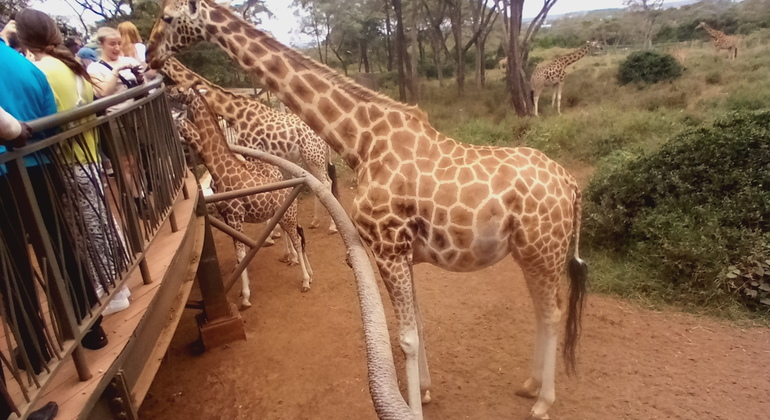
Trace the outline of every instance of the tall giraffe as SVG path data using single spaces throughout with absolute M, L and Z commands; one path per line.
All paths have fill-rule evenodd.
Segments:
M 448 138 L 435 130 L 421 111 L 361 87 L 327 67 L 283 45 L 264 32 L 252 26 L 225 7 L 208 0 L 167 0 L 151 35 L 148 56 L 151 68 L 159 68 L 174 52 L 203 39 L 220 46 L 265 87 L 271 90 L 342 156 L 357 175 L 358 189 L 350 214 L 363 240 L 369 245 L 391 299 L 398 323 L 400 346 L 405 355 L 409 406 L 421 419 L 423 402 L 430 401 L 430 382 L 419 307 L 414 293 L 412 266 L 425 261 L 448 270 L 463 272 L 485 268 L 511 254 L 522 269 L 534 304 L 537 328 L 531 374 L 517 394 L 537 398 L 529 418 L 544 419 L 555 398 L 554 382 L 558 333 L 561 317 L 560 281 L 566 265 L 571 282 L 564 353 L 568 366 L 573 366 L 586 284 L 586 266 L 578 256 L 579 227 L 582 210 L 580 189 L 566 170 L 537 150 L 467 145 Z M 575 237 L 574 257 L 567 263 L 569 243 Z
M 181 117 L 175 120 L 180 134 L 201 157 L 204 164 L 210 173 L 217 192 L 234 191 L 280 181 L 284 178 L 277 168 L 266 163 L 241 160 L 231 151 L 215 115 L 204 100 L 192 89 L 176 87 L 169 90 L 168 94 L 169 98 L 187 106 L 193 115 L 193 121 Z M 261 223 L 270 219 L 288 196 L 288 188 L 264 193 L 217 202 L 216 207 L 226 224 L 241 232 L 244 223 Z M 284 231 L 286 249 L 285 256 L 280 260 L 291 265 L 299 264 L 302 271 L 302 292 L 310 290 L 312 271 L 304 247 L 304 237 L 297 218 L 297 205 L 294 201 L 278 223 Z M 249 278 L 246 270 L 241 274 L 242 286 L 242 306 L 251 307 Z M 246 245 L 234 239 L 237 263 L 240 263 L 246 254 Z
M 199 92 L 216 114 L 222 116 L 238 133 L 237 141 L 239 145 L 264 151 L 306 167 L 310 173 L 324 183 L 339 200 L 339 194 L 336 187 L 336 172 L 329 159 L 329 146 L 296 115 L 277 111 L 263 104 L 255 98 L 229 91 L 209 81 L 187 68 L 176 59 L 168 59 L 161 71 L 182 87 L 186 88 L 197 84 L 201 88 Z M 320 217 L 326 211 L 316 197 L 313 219 L 309 227 L 314 228 L 320 224 Z M 329 226 L 329 233 L 336 233 L 337 229 L 332 219 Z
M 701 22 L 696 26 L 695 30 L 702 28 L 707 32 L 712 39 L 717 55 L 720 50 L 728 50 L 728 57 L 732 60 L 737 59 L 738 46 L 740 38 L 736 36 L 730 36 L 721 31 L 714 29 L 705 22 Z
M 551 107 L 556 101 L 558 114 L 562 114 L 560 110 L 562 89 L 566 75 L 566 68 L 582 58 L 594 49 L 602 50 L 603 47 L 601 43 L 594 41 L 587 41 L 584 46 L 568 54 L 556 57 L 556 58 L 544 65 L 538 66 L 531 76 L 532 99 L 534 103 L 534 110 L 535 116 L 538 116 L 538 103 L 540 95 L 545 86 L 556 86 L 552 96 L 552 102 Z

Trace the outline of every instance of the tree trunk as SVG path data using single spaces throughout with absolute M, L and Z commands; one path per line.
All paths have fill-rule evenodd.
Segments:
M 485 61 L 484 57 L 485 41 L 484 39 L 479 38 L 475 44 L 475 48 L 476 60 L 475 59 L 476 67 L 475 76 L 476 86 L 479 90 L 483 89 L 485 85 Z
M 406 51 L 405 39 L 402 15 L 401 0 L 392 0 L 396 21 L 396 49 L 395 47 L 396 62 L 398 74 L 399 96 L 399 100 L 403 102 L 407 102 L 406 87 L 406 83 L 404 69 L 404 58 Z
M 417 13 L 418 5 L 416 0 L 412 0 L 411 5 L 411 20 L 410 24 L 411 28 L 411 50 L 409 63 L 407 67 L 407 72 L 409 76 L 409 85 L 410 97 L 409 102 L 412 104 L 418 104 L 420 95 L 419 90 L 417 64 L 417 58 L 419 53 L 418 38 Z
M 462 30 L 462 4 L 460 0 L 455 0 L 451 6 L 450 12 L 452 28 L 455 44 L 456 79 L 459 97 L 464 95 L 465 67 L 465 63 L 463 53 Z
M 510 0 L 509 32 L 507 77 L 511 99 L 511 103 L 518 116 L 527 116 L 531 114 L 532 104 L 531 93 L 529 85 L 526 80 L 524 70 L 526 62 L 523 61 L 528 54 L 525 54 L 519 41 L 519 36 L 521 31 L 521 27 L 523 6 L 523 0 Z
M 387 71 L 390 72 L 393 70 L 393 59 L 392 36 L 391 24 L 390 17 L 390 13 L 391 5 L 389 0 L 385 0 L 385 18 L 386 32 L 385 41 L 387 53 Z

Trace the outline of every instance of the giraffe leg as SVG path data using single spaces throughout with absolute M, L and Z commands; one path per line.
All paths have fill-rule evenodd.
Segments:
M 535 90 L 533 94 L 534 112 L 534 114 L 537 118 L 538 114 L 538 107 L 539 97 L 541 92 L 539 90 Z
M 536 319 L 536 333 L 531 376 L 525 382 L 516 395 L 528 397 L 538 396 L 536 402 L 529 414 L 529 419 L 548 419 L 547 411 L 555 400 L 555 375 L 557 340 L 561 317 L 561 311 L 558 305 L 558 286 L 560 276 L 556 273 L 547 276 L 522 266 L 534 307 Z
M 407 384 L 407 403 L 418 419 L 422 419 L 422 404 L 421 381 L 419 355 L 421 343 L 420 336 L 414 303 L 414 298 L 411 275 L 411 264 L 405 255 L 375 255 L 376 261 L 392 302 L 398 323 L 400 345 L 405 357 Z
M 560 116 L 561 114 L 561 100 L 563 83 L 559 83 L 557 86 L 557 95 L 556 93 L 557 101 L 557 112 Z
M 319 167 L 318 163 L 311 164 L 307 164 L 309 172 L 323 183 L 325 188 L 332 192 L 332 183 L 329 177 L 326 166 L 324 161 L 324 166 Z M 327 211 L 318 197 L 315 197 L 315 202 L 313 219 L 309 228 L 317 228 L 320 224 L 321 215 Z M 330 224 L 328 230 L 330 234 L 339 232 L 333 219 L 330 216 Z
M 552 101 L 551 106 L 552 108 L 556 106 L 556 101 L 557 91 L 555 88 L 552 94 Z
M 416 295 L 416 291 L 414 287 L 413 274 L 410 263 L 410 274 L 412 277 L 412 290 L 414 298 L 413 301 L 419 340 L 418 359 L 420 380 L 421 402 L 424 404 L 431 402 L 430 390 L 431 380 L 427 360 L 427 356 L 423 331 L 423 321 L 422 316 Z
M 245 269 L 241 274 L 242 289 L 241 294 L 242 299 L 241 304 L 243 308 L 247 308 L 252 306 L 250 302 L 250 284 L 248 274 L 248 269 Z M 238 265 L 243 260 L 246 254 L 246 245 L 238 241 L 234 241 L 236 250 L 236 260 Z
M 298 255 L 293 245 L 292 237 L 288 234 L 288 231 L 284 229 L 284 233 L 287 233 L 283 235 L 284 239 L 284 256 L 279 259 L 279 261 L 286 263 L 291 266 L 299 264 Z M 279 223 L 280 227 L 284 224 Z
M 296 218 L 293 223 L 285 216 L 281 223 L 283 229 L 288 242 L 290 240 L 292 246 L 296 252 L 293 259 L 289 265 L 294 265 L 299 263 L 302 273 L 303 280 L 301 290 L 303 293 L 309 291 L 311 287 L 310 284 L 312 281 L 311 277 L 312 269 L 306 256 L 302 244 L 303 241 L 297 229 Z

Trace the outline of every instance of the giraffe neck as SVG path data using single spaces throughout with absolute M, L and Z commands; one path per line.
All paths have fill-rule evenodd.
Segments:
M 243 164 L 230 150 L 226 139 L 222 133 L 215 115 L 200 96 L 197 95 L 187 104 L 193 115 L 193 121 L 198 130 L 198 139 L 192 138 L 193 143 L 199 139 L 199 144 L 192 145 L 202 158 L 204 164 L 209 171 L 214 182 L 219 182 L 226 173 L 227 167 L 241 167 Z
M 590 49 L 590 45 L 585 45 L 579 49 L 572 52 L 561 57 L 560 62 L 566 67 L 576 62 L 582 58 L 587 54 Z
M 273 112 L 268 107 L 257 100 L 244 95 L 238 94 L 223 88 L 211 82 L 184 66 L 177 60 L 173 58 L 168 60 L 164 66 L 163 71 L 178 84 L 185 88 L 195 85 L 204 88 L 205 92 L 201 92 L 201 94 L 212 109 L 214 113 L 221 116 L 231 124 L 243 117 L 246 110 L 253 110 L 257 115 L 252 115 L 250 119 L 258 119 L 266 113 Z
M 703 28 L 705 29 L 711 38 L 715 40 L 724 34 L 720 31 L 716 30 L 712 28 L 708 25 L 704 24 Z
M 276 94 L 280 100 L 326 141 L 355 170 L 367 157 L 374 141 L 371 132 L 378 133 L 377 124 L 383 124 L 388 127 L 388 117 L 394 112 L 400 114 L 392 116 L 403 124 L 428 123 L 421 111 L 370 91 L 339 75 L 327 67 L 283 45 L 267 34 L 244 21 L 226 7 L 206 1 L 200 3 L 199 13 L 204 20 L 203 35 L 207 41 L 217 44 L 223 49 L 263 86 Z

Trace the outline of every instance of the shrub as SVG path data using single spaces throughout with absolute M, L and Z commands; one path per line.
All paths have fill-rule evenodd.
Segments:
M 626 255 L 642 264 L 667 283 L 692 293 L 700 304 L 730 292 L 748 306 L 770 306 L 770 276 L 764 271 L 770 263 L 770 134 L 770 111 L 733 113 L 709 127 L 689 131 L 680 135 L 654 153 L 640 158 L 615 159 L 599 170 L 586 191 L 586 237 L 590 246 Z
M 652 51 L 640 51 L 630 54 L 626 60 L 620 64 L 617 76 L 617 80 L 622 86 L 630 83 L 647 84 L 652 84 L 660 82 L 673 80 L 681 76 L 684 69 L 674 57 L 670 55 Z

